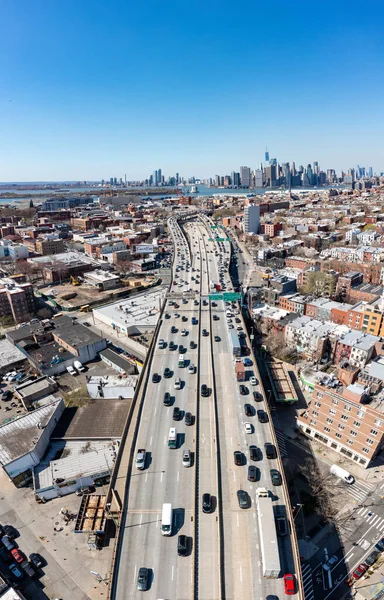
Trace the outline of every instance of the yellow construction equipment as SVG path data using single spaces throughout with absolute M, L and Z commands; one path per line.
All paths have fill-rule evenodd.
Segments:
M 80 284 L 80 283 L 79 279 L 72 276 L 70 276 L 71 284 L 75 286 L 79 286 Z

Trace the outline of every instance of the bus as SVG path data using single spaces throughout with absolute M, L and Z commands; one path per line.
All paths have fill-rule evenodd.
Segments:
M 184 355 L 182 354 L 179 355 L 178 363 L 178 367 L 183 367 L 185 366 L 185 362 Z
M 176 449 L 177 447 L 177 435 L 176 428 L 171 427 L 169 431 L 168 443 L 168 447 L 171 449 Z
M 170 536 L 172 533 L 172 527 L 173 515 L 172 504 L 168 503 L 164 503 L 162 510 L 161 527 L 161 531 L 162 535 L 166 536 Z

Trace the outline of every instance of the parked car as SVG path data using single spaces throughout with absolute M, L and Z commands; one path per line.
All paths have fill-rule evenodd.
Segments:
M 363 563 L 362 563 L 353 571 L 352 575 L 353 579 L 357 580 L 358 579 L 365 573 L 368 567 Z
M 292 574 L 285 574 L 283 578 L 284 582 L 284 588 L 285 594 L 290 595 L 294 595 L 295 593 L 295 582 L 294 575 Z
M 247 395 L 249 392 L 248 388 L 244 385 L 242 383 L 239 387 L 240 394 L 243 395 Z
M 1 398 L 2 401 L 8 401 L 12 396 L 12 392 L 9 390 L 7 390 L 2 393 Z
M 364 563 L 365 564 L 369 567 L 373 565 L 376 561 L 380 553 L 376 550 L 374 550 L 365 558 Z
M 9 569 L 12 573 L 17 579 L 22 579 L 23 577 L 23 571 L 14 564 L 10 564 L 12 565 L 9 565 Z
M 15 527 L 11 525 L 4 525 L 3 528 L 5 535 L 7 535 L 12 540 L 18 537 L 19 533 Z
M 66 367 L 67 372 L 73 376 L 76 376 L 77 374 L 77 373 L 73 367 L 71 366 L 67 366 L 69 367 Z
M 29 558 L 32 564 L 37 568 L 42 568 L 46 563 L 46 562 L 40 554 L 36 553 L 31 553 L 33 554 L 30 554 Z
M 11 554 L 13 558 L 17 563 L 21 563 L 24 561 L 24 557 L 20 550 L 16 548 L 15 548 L 11 550 Z

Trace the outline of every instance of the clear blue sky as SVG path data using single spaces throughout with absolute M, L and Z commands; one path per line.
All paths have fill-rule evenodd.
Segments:
M 362 2 L 342 0 L 313 2 L 306 0 L 243 1 L 211 0 L 139 0 L 2 0 L 0 27 L 0 181 L 67 180 L 108 178 L 112 176 L 142 179 L 160 166 L 165 175 L 176 173 L 205 177 L 228 173 L 244 164 L 255 168 L 263 157 L 266 144 L 272 157 L 298 164 L 319 160 L 321 168 L 345 169 L 358 163 L 384 172 L 384 38 L 383 31 L 384 5 L 382 0 Z

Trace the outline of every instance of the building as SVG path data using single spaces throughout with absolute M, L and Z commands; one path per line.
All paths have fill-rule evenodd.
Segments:
M 120 278 L 118 275 L 100 270 L 96 270 L 84 274 L 84 283 L 96 288 L 101 291 L 115 289 L 121 286 Z
M 123 377 L 120 375 L 113 376 L 108 375 L 104 376 L 93 376 L 88 378 L 87 385 L 87 389 L 90 397 L 96 399 L 127 399 L 131 400 L 133 399 L 138 376 L 136 375 L 130 375 Z
M 354 366 L 363 368 L 367 363 L 376 353 L 376 345 L 379 340 L 378 337 L 358 331 L 350 330 L 339 338 L 336 345 L 334 353 L 334 363 L 337 365 L 344 362 L 348 362 Z
M 11 342 L 7 339 L 2 339 L 0 342 L 0 376 L 10 371 L 20 368 L 25 363 L 26 359 L 25 355 L 17 348 L 11 344 Z
M 247 234 L 254 233 L 252 234 L 257 234 L 259 230 L 260 222 L 260 209 L 259 205 L 249 204 L 244 207 L 244 233 Z
M 384 412 L 380 402 L 373 402 L 369 405 L 363 404 L 365 396 L 364 387 L 359 384 L 353 384 L 345 387 L 337 380 L 324 376 L 321 382 L 315 384 L 310 407 L 298 416 L 297 424 L 302 433 L 320 442 L 365 468 L 367 468 L 383 447 L 384 439 Z
M 35 314 L 35 300 L 32 283 L 16 283 L 12 278 L 0 278 L 0 317 L 11 316 L 16 323 L 27 321 Z
M 65 252 L 65 247 L 63 239 L 51 239 L 47 238 L 45 239 L 37 239 L 35 243 L 35 248 L 37 253 L 41 254 L 43 256 L 51 255 L 55 255 L 60 253 Z
M 29 255 L 29 251 L 27 246 L 23 244 L 12 244 L 8 245 L 8 255 L 15 261 L 25 259 L 27 259 Z
M 240 181 L 241 187 L 244 187 L 249 188 L 251 184 L 251 172 L 250 168 L 245 166 L 241 166 L 240 169 Z
M 115 352 L 109 348 L 107 348 L 99 353 L 101 360 L 117 371 L 121 374 L 135 374 L 136 368 L 134 364 L 126 359 L 124 356 Z
M 50 396 L 43 406 L 4 425 L 0 425 L 0 463 L 7 476 L 12 480 L 16 487 L 22 487 L 28 484 L 32 477 L 32 468 L 40 463 L 48 447 L 51 434 L 64 410 L 64 400 Z

